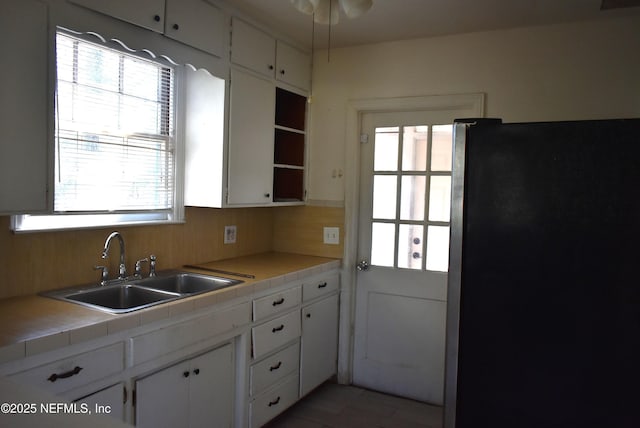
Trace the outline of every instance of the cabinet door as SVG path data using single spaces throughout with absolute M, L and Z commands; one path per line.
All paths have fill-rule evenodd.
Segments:
M 84 403 L 88 405 L 92 414 L 100 414 L 107 415 L 122 421 L 124 420 L 124 386 L 121 382 L 117 384 L 75 401 L 79 403 Z
M 338 296 L 337 294 L 302 308 L 301 374 L 300 385 L 300 395 L 303 396 L 336 373 L 337 362 L 338 328 Z
M 190 408 L 189 428 L 211 427 L 223 428 L 232 426 L 234 405 L 234 373 L 233 350 L 230 343 L 191 360 L 190 366 L 191 370 L 189 396 Z
M 167 0 L 166 7 L 165 35 L 181 42 L 222 58 L 228 50 L 228 41 L 229 33 L 226 15 L 218 8 L 203 0 Z
M 0 13 L 0 54 L 3 59 L 3 65 L 0 69 L 0 126 L 2 133 L 0 140 L 0 213 L 38 212 L 47 210 L 48 148 L 49 131 L 48 126 L 49 112 L 53 110 L 52 102 L 53 96 L 49 96 L 49 69 L 48 56 L 54 49 L 48 33 L 48 12 L 46 3 L 30 0 L 3 0 Z
M 183 362 L 136 381 L 136 406 L 135 425 L 139 427 L 159 428 L 164 427 L 168 428 L 183 427 L 187 426 L 189 419 L 189 378 L 191 374 L 189 362 Z
M 231 75 L 228 164 L 228 193 L 227 204 L 232 205 L 257 205 L 270 203 L 272 199 L 274 132 L 275 98 L 275 88 L 271 82 L 237 70 L 233 70 Z
M 276 79 L 305 90 L 309 89 L 311 76 L 310 65 L 310 56 L 303 52 L 285 43 L 278 41 L 277 45 L 276 68 Z
M 70 0 L 71 2 L 139 26 L 158 32 L 162 32 L 164 28 L 165 0 L 111 0 L 107 1 L 103 0 Z
M 276 43 L 274 38 L 258 29 L 234 17 L 232 25 L 231 48 L 231 59 L 233 63 L 246 67 L 264 75 L 273 78 L 274 74 L 275 62 Z

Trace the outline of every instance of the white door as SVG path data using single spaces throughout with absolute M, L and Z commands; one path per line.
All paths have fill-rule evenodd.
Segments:
M 446 293 L 448 258 L 451 178 L 452 124 L 457 111 L 428 111 L 393 113 L 367 113 L 362 116 L 362 131 L 367 141 L 361 145 L 360 204 L 358 258 L 369 265 L 357 273 L 356 292 L 353 375 L 354 384 L 392 394 L 441 405 L 443 404 L 445 344 Z

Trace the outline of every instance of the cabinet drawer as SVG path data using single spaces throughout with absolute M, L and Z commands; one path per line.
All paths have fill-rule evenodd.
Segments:
M 250 324 L 250 306 L 248 302 L 233 307 L 220 310 L 207 315 L 135 337 L 131 338 L 133 363 L 135 365 L 169 353 L 198 342 L 232 330 L 243 325 Z
M 253 302 L 253 317 L 254 321 L 267 318 L 269 316 L 296 306 L 301 303 L 301 290 L 300 285 L 281 292 L 272 294 L 255 300 Z
M 301 330 L 300 311 L 296 310 L 273 320 L 252 328 L 253 357 L 258 358 L 300 336 Z
M 14 380 L 38 387 L 55 394 L 63 392 L 121 372 L 124 367 L 124 344 L 120 342 L 115 344 L 77 355 L 32 369 L 12 376 Z
M 259 428 L 267 422 L 272 419 L 290 406 L 298 399 L 298 383 L 299 377 L 296 375 L 272 390 L 266 392 L 255 399 L 250 405 L 251 428 Z
M 256 395 L 270 386 L 273 385 L 286 376 L 298 370 L 299 364 L 299 342 L 296 343 L 266 359 L 250 367 L 250 395 Z
M 338 289 L 339 287 L 339 278 L 338 274 L 331 274 L 333 275 L 310 280 L 305 280 L 303 287 L 303 297 L 304 301 L 308 301 L 322 295 L 327 294 Z

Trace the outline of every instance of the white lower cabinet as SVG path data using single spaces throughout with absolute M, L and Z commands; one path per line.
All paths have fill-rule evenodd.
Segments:
M 220 347 L 194 358 L 174 365 L 136 381 L 135 383 L 136 393 L 135 416 L 136 426 L 157 428 L 162 427 L 172 428 L 179 427 L 231 427 L 233 422 L 235 372 L 233 346 L 229 343 Z
M 260 427 L 296 402 L 298 398 L 298 386 L 299 378 L 296 374 L 272 389 L 260 395 L 250 403 L 250 426 L 253 428 L 258 428 Z
M 124 420 L 125 415 L 124 408 L 124 404 L 127 399 L 127 395 L 125 391 L 125 386 L 121 383 L 116 384 L 74 401 L 78 403 L 82 403 L 87 405 L 92 414 L 99 414 L 106 415 L 121 421 Z
M 302 308 L 302 329 L 300 366 L 300 396 L 302 397 L 336 373 L 337 367 L 338 323 L 338 295 L 335 294 Z

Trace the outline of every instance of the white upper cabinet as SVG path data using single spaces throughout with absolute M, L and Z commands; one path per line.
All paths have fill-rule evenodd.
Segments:
M 270 35 L 239 19 L 234 18 L 232 25 L 231 50 L 231 61 L 235 64 L 245 67 L 270 78 L 274 78 L 280 81 L 304 90 L 308 90 L 310 85 L 310 56 L 304 52 L 276 39 Z
M 164 29 L 165 17 L 165 0 L 112 0 L 108 1 L 100 0 L 70 0 L 71 2 L 105 14 L 136 25 L 158 32 L 162 33 Z
M 310 57 L 305 53 L 283 42 L 279 41 L 277 43 L 276 68 L 276 79 L 291 85 L 305 90 L 309 90 L 311 73 L 310 64 Z
M 0 53 L 3 59 L 3 65 L 0 69 L 0 128 L 2 132 L 0 139 L 0 213 L 32 213 L 47 211 L 48 154 L 49 124 L 49 115 L 53 107 L 49 83 L 49 54 L 52 50 L 48 32 L 48 11 L 46 3 L 30 0 L 2 0 L 0 7 Z
M 224 56 L 225 51 L 228 47 L 229 41 L 227 16 L 218 8 L 202 0 L 167 0 L 166 4 L 165 35 L 176 40 L 220 57 Z
M 164 34 L 168 37 L 188 45 L 220 57 L 224 57 L 228 44 L 228 24 L 227 17 L 224 12 L 215 6 L 203 0 L 69 0 L 74 3 L 127 22 Z
M 233 70 L 231 78 L 228 163 L 228 191 L 227 204 L 232 205 L 257 205 L 268 204 L 272 202 L 273 165 L 274 141 L 275 87 L 270 81 L 239 70 Z
M 273 78 L 275 67 L 276 41 L 273 37 L 235 17 L 232 22 L 231 53 L 231 61 L 235 64 L 245 67 L 264 75 Z

